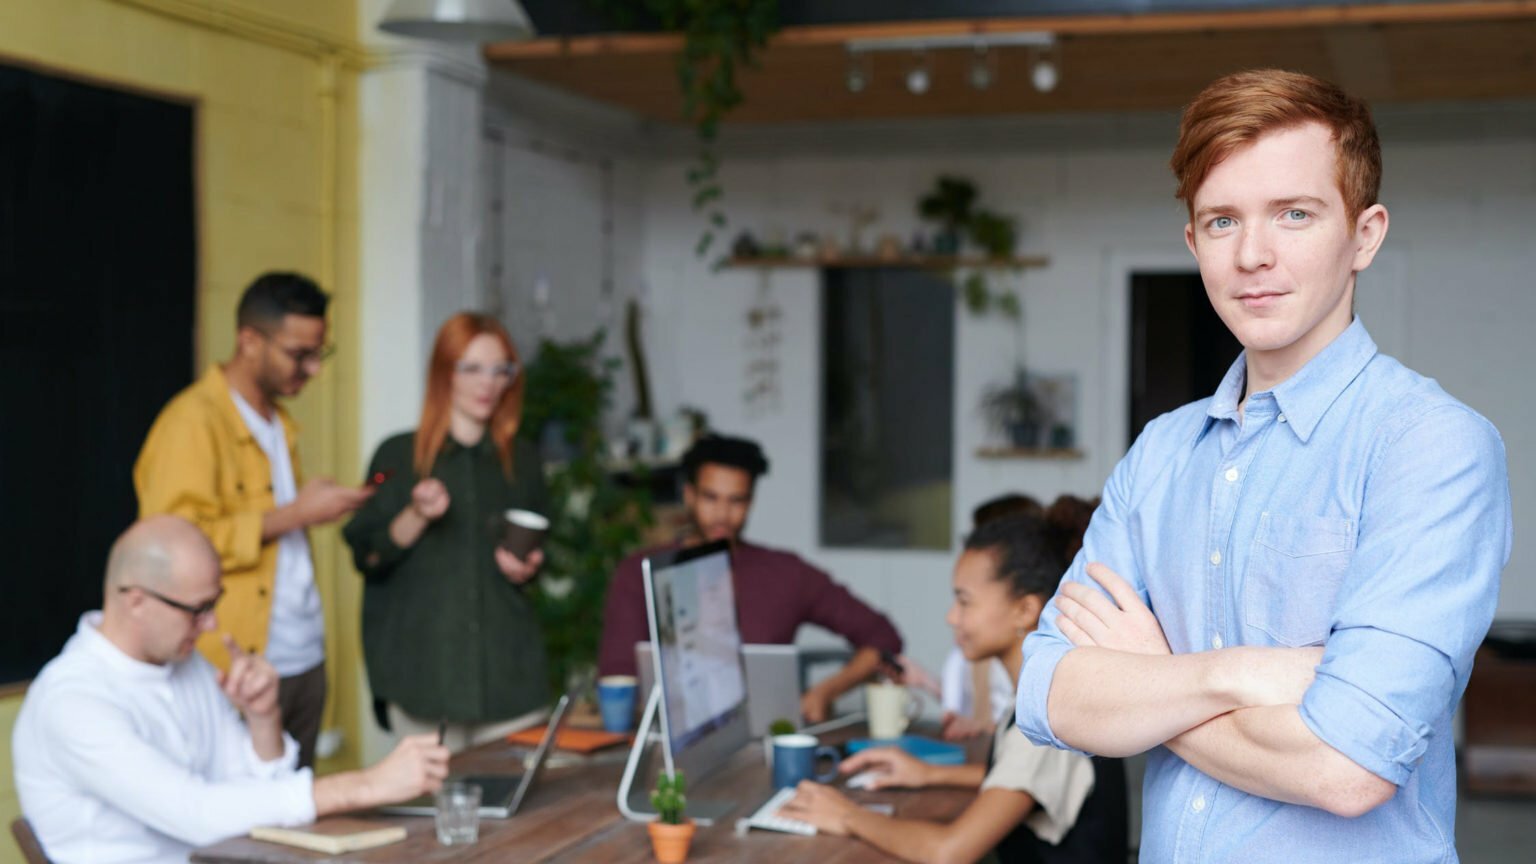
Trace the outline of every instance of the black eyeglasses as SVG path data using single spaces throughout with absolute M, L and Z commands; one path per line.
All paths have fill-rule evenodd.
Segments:
M 287 356 L 296 364 L 302 366 L 311 363 L 323 363 L 335 354 L 336 345 L 326 345 L 313 349 L 292 349 L 284 347 L 273 342 L 274 347 Z
M 205 617 L 213 613 L 217 604 L 224 594 L 223 587 L 213 599 L 194 606 L 174 600 L 146 587 L 134 585 L 125 585 L 118 588 L 118 593 L 122 593 L 132 590 L 138 590 L 156 599 L 165 604 L 188 614 L 195 620 Z

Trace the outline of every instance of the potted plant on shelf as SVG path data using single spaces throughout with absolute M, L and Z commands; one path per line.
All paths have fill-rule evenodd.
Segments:
M 1016 368 L 1010 383 L 989 387 L 982 397 L 981 409 L 991 427 L 1002 434 L 1014 449 L 1039 449 L 1041 442 L 1042 425 L 1047 418 L 1044 407 L 1036 391 L 1034 378 L 1022 366 Z
M 690 845 L 697 826 L 685 816 L 686 801 L 684 776 L 679 770 L 669 773 L 663 772 L 658 776 L 656 788 L 651 794 L 650 801 L 657 813 L 657 818 L 647 825 L 655 857 L 661 864 L 682 864 L 687 858 Z

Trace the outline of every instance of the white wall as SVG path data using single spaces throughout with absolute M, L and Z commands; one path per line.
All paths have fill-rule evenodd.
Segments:
M 1050 256 L 1049 268 L 1027 271 L 1020 282 L 1026 314 L 1017 345 L 1010 325 L 961 313 L 957 327 L 955 446 L 955 526 L 963 530 L 971 506 L 1001 491 L 1020 490 L 1046 500 L 1060 493 L 1095 494 L 1124 449 L 1126 276 L 1132 269 L 1194 268 L 1180 237 L 1184 219 L 1166 167 L 1173 126 L 1164 118 L 1117 133 L 1098 120 L 1084 121 L 1082 147 L 1074 145 L 1070 124 L 1053 123 L 1047 146 L 987 139 L 969 152 L 953 147 L 940 154 L 927 138 L 902 156 L 900 138 L 849 136 L 844 143 L 857 155 L 839 159 L 808 137 L 800 141 L 813 155 L 764 155 L 766 151 L 795 152 L 796 135 L 775 132 L 771 144 L 746 142 L 725 164 L 726 205 L 734 223 L 761 237 L 806 230 L 847 232 L 831 205 L 850 202 L 875 205 L 883 215 L 865 242 L 883 230 L 909 236 L 917 224 L 913 204 L 939 173 L 957 173 L 977 180 L 983 203 L 1022 218 L 1022 252 Z M 659 411 L 681 403 L 703 405 L 717 428 L 759 437 L 773 459 L 773 474 L 761 485 L 749 532 L 760 541 L 799 550 L 892 614 L 916 657 L 936 665 L 950 641 L 941 614 L 947 603 L 950 554 L 834 551 L 816 543 L 820 375 L 819 292 L 814 271 L 714 272 L 690 253 L 702 221 L 690 213 L 681 160 L 655 160 L 644 187 L 644 279 L 650 286 L 648 331 Z M 1493 420 L 1508 445 L 1517 539 L 1532 536 L 1536 521 L 1522 505 L 1536 497 L 1536 408 L 1522 377 L 1536 362 L 1536 346 L 1527 334 L 1536 320 L 1536 230 L 1536 140 L 1529 107 L 1513 106 L 1518 123 L 1494 124 L 1476 140 L 1457 140 L 1455 117 L 1440 123 L 1422 109 L 1397 122 L 1406 134 L 1394 141 L 1391 117 L 1383 116 L 1387 168 L 1385 200 L 1394 216 L 1386 254 L 1361 281 L 1359 311 L 1381 345 Z M 1080 383 L 1079 438 L 1088 455 L 1082 461 L 982 461 L 973 455 L 987 434 L 974 408 L 984 387 L 1005 375 L 1017 350 L 1030 368 L 1075 373 Z M 757 295 L 770 297 L 785 314 L 780 410 L 749 418 L 742 401 L 744 311 Z M 1518 544 L 1505 576 L 1500 615 L 1536 617 L 1536 556 Z M 1166 127 L 1166 139 L 1149 145 L 1147 130 Z
M 1126 446 L 1126 276 L 1135 269 L 1195 269 L 1180 239 L 1184 219 L 1165 165 L 1175 132 L 1172 116 L 1096 116 L 757 129 L 727 134 L 723 177 L 732 235 L 745 226 L 763 240 L 809 230 L 847 235 L 847 220 L 831 208 L 848 202 L 876 206 L 882 215 L 864 241 L 888 230 L 907 238 L 918 225 L 914 202 L 941 172 L 976 179 L 985 205 L 1021 217 L 1023 253 L 1050 256 L 1051 265 L 1018 278 L 1026 312 L 1022 328 L 961 313 L 957 321 L 954 525 L 963 531 L 974 503 L 1016 489 L 1047 499 L 1063 492 L 1094 495 Z M 797 550 L 892 615 L 916 657 L 936 667 L 951 642 L 943 620 L 952 553 L 831 550 L 817 544 L 821 314 L 815 270 L 715 271 L 692 254 L 703 220 L 691 212 L 684 174 L 693 145 L 687 135 L 592 111 L 520 83 L 488 111 L 492 124 L 522 124 L 522 138 L 569 142 L 574 152 L 605 154 L 619 167 L 618 287 L 644 298 L 646 340 L 657 413 L 664 417 L 679 405 L 702 406 L 717 429 L 754 436 L 764 442 L 774 467 L 760 487 L 748 534 L 762 542 Z M 1380 345 L 1491 418 L 1504 434 L 1509 453 L 1517 539 L 1533 535 L 1536 521 L 1521 504 L 1536 499 L 1536 412 L 1521 376 L 1536 363 L 1536 342 L 1525 334 L 1536 321 L 1536 254 L 1530 212 L 1536 212 L 1536 105 L 1383 109 L 1377 114 L 1386 145 L 1385 199 L 1394 217 L 1386 251 L 1362 280 L 1358 309 Z M 983 388 L 1005 376 L 1016 355 L 1031 368 L 1078 375 L 1080 461 L 982 461 L 973 456 L 988 434 L 974 408 Z M 524 185 L 523 220 L 579 226 L 593 210 L 589 183 L 563 167 Z M 777 353 L 779 399 L 748 404 L 747 310 L 776 305 L 784 317 Z M 1536 559 L 1518 539 L 1501 598 L 1500 615 L 1536 617 Z M 558 330 L 574 335 L 612 318 L 581 279 L 566 280 L 574 300 L 558 309 Z M 506 251 L 532 262 L 538 243 L 512 237 Z M 528 297 L 526 276 L 502 297 L 509 311 Z M 618 401 L 621 414 L 632 408 L 627 390 Z

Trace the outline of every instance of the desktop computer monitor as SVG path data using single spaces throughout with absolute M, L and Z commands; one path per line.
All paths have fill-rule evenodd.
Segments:
M 659 648 L 653 652 L 654 680 L 660 683 L 661 729 L 667 768 L 683 771 L 691 785 L 718 767 L 750 740 L 745 678 L 741 655 L 741 638 L 737 623 L 728 542 L 722 541 L 643 561 L 643 571 L 651 640 Z

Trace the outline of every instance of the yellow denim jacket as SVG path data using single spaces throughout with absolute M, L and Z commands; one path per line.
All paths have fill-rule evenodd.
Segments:
M 225 592 L 216 610 L 218 626 L 200 639 L 198 647 L 213 664 L 225 669 L 229 658 L 218 634 L 227 632 L 246 652 L 264 652 L 267 640 L 278 551 L 277 542 L 262 543 L 262 516 L 275 508 L 269 462 L 239 413 L 222 369 L 214 364 L 201 378 L 175 396 L 159 414 L 149 432 L 133 469 L 140 517 L 164 513 L 182 516 L 203 530 L 219 554 Z M 278 413 L 284 427 L 296 484 L 302 485 L 295 423 L 279 406 Z

